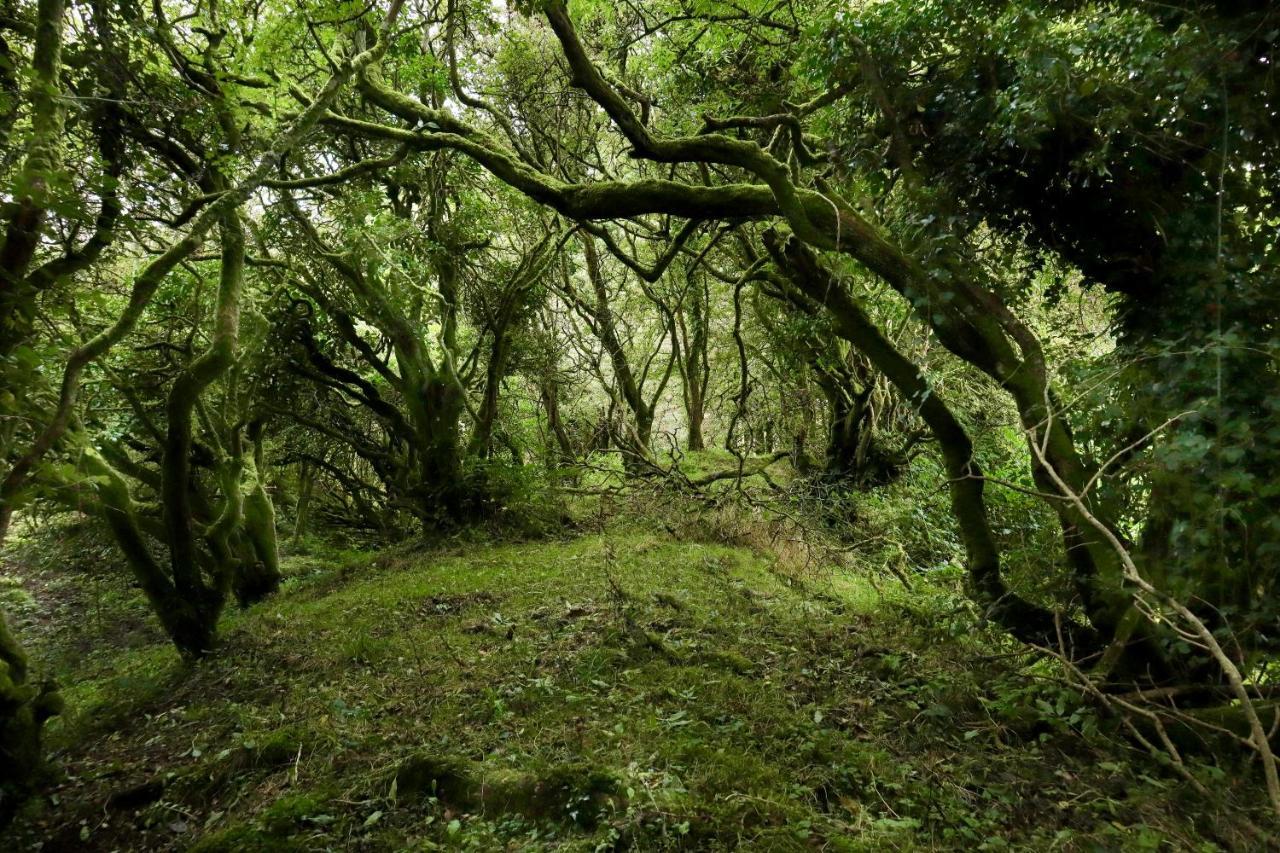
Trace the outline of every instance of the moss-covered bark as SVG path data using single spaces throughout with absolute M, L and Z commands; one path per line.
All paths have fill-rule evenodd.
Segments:
M 828 436 L 825 457 L 825 474 L 834 481 L 860 482 L 870 474 L 865 470 L 871 430 L 868 405 L 871 389 L 856 387 L 842 372 L 823 370 L 820 366 L 815 375 L 819 386 L 827 400 L 828 418 Z
M 250 436 L 253 446 L 253 457 L 244 464 L 243 479 L 244 498 L 242 506 L 243 534 L 250 546 L 251 561 L 241 560 L 237 568 L 233 584 L 237 600 L 242 607 L 253 604 L 278 591 L 281 580 L 279 550 L 275 507 L 265 486 L 265 463 L 260 421 L 250 426 Z
M 15 809 L 29 794 L 43 767 L 42 728 L 47 720 L 61 711 L 62 699 L 52 682 L 37 686 L 30 683 L 26 656 L 0 613 L 0 831 L 12 819 Z
M 65 0 L 39 0 L 28 99 L 31 109 L 31 130 L 25 159 L 10 190 L 13 200 L 7 211 L 3 240 L 0 244 L 0 355 L 7 355 L 28 336 L 34 315 L 36 292 L 25 279 L 40 242 L 49 206 L 53 199 L 60 166 L 64 116 L 59 87 Z
M 57 405 L 48 422 L 27 451 L 12 466 L 0 486 L 0 542 L 4 539 L 12 518 L 15 503 L 35 468 L 66 432 L 71 422 L 84 370 L 133 330 L 164 278 L 179 264 L 195 252 L 206 234 L 222 220 L 227 211 L 236 210 L 278 168 L 283 159 L 323 118 L 348 80 L 381 56 L 386 47 L 386 32 L 402 8 L 402 0 L 391 0 L 379 39 L 367 49 L 344 58 L 338 64 L 322 89 L 273 142 L 244 179 L 210 203 L 192 220 L 186 234 L 145 265 L 132 281 L 127 303 L 114 322 L 71 352 L 63 373 Z
M 551 455 L 551 461 L 569 463 L 575 458 L 575 448 L 561 416 L 559 398 L 559 386 L 554 375 L 546 375 L 539 384 L 539 395 L 547 421 L 548 427 L 558 452 Z
M 971 439 L 955 415 L 914 363 L 901 354 L 872 322 L 843 285 L 826 271 L 813 251 L 796 238 L 784 240 L 772 232 L 766 232 L 765 244 L 777 265 L 799 291 L 828 309 L 836 332 L 863 353 L 892 382 L 926 422 L 940 446 L 947 472 L 952 511 L 959 525 L 966 552 L 970 589 L 992 619 L 1021 640 L 1043 646 L 1058 647 L 1060 636 L 1069 646 L 1067 653 L 1082 656 L 1100 651 L 1101 641 L 1093 630 L 1067 619 L 1059 619 L 1053 613 L 1018 596 L 1007 587 L 1001 575 L 1000 553 L 989 524 L 984 495 L 985 480 L 974 455 Z
M 189 656 L 199 656 L 212 648 L 215 623 L 209 619 L 199 600 L 194 601 L 182 595 L 151 551 L 126 479 L 102 455 L 92 448 L 85 448 L 81 458 L 85 470 L 95 481 L 95 490 L 102 507 L 102 513 L 134 576 L 165 631 L 181 654 Z
M 352 373 L 325 362 L 313 340 L 302 340 L 310 359 L 322 372 L 358 389 L 361 402 L 388 423 L 406 449 L 404 454 L 383 454 L 384 479 L 392 483 L 403 507 L 416 516 L 427 529 L 450 526 L 462 520 L 466 504 L 462 481 L 462 416 L 468 407 L 459 378 L 455 374 L 458 292 L 456 267 L 443 250 L 432 258 L 441 310 L 440 320 L 439 361 L 433 358 L 419 324 L 391 299 L 384 281 L 361 266 L 356 257 L 331 250 L 301 208 L 287 195 L 284 202 L 318 254 L 341 276 L 370 322 L 386 333 L 395 356 L 396 372 L 384 372 L 402 398 L 403 412 L 383 400 L 371 386 Z
M 705 450 L 704 424 L 706 415 L 706 398 L 710 380 L 711 368 L 708 350 L 710 332 L 709 325 L 710 295 L 704 282 L 699 287 L 690 275 L 687 303 L 672 312 L 673 334 L 673 353 L 680 373 L 687 428 L 686 446 L 689 451 Z
M 229 370 L 234 359 L 238 335 L 244 260 L 244 236 L 237 211 L 226 210 L 220 225 L 222 250 L 220 280 L 213 334 L 208 349 L 188 365 L 174 383 L 166 404 L 167 428 L 161 464 L 161 498 L 173 585 L 178 595 L 199 620 L 208 624 L 200 633 L 211 637 L 233 579 L 226 542 L 241 520 L 240 459 L 225 460 L 221 474 L 224 508 L 207 535 L 218 543 L 219 561 L 212 578 L 204 578 L 197 554 L 198 543 L 191 497 L 193 488 L 191 467 L 194 411 L 202 392 Z M 191 644 L 174 639 L 184 653 L 198 657 L 210 649 L 209 643 Z
M 584 232 L 580 237 L 588 280 L 592 288 L 591 300 L 581 299 L 578 304 L 592 317 L 593 330 L 599 338 L 611 365 L 620 396 L 631 413 L 631 421 L 619 444 L 627 451 L 627 467 L 635 469 L 650 456 L 650 445 L 657 401 L 662 395 L 674 367 L 674 360 L 669 363 L 663 375 L 650 396 L 646 396 L 644 385 L 644 371 L 638 376 L 623 343 L 610 301 L 610 294 L 602 271 L 594 237 Z

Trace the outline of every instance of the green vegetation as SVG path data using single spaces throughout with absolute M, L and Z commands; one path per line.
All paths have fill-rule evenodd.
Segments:
M 623 528 L 552 542 L 395 547 L 376 558 L 320 547 L 287 559 L 283 590 L 268 603 L 227 619 L 224 653 L 192 670 L 171 655 L 155 627 L 136 627 L 144 636 L 63 663 L 69 709 L 48 736 L 69 777 L 19 821 L 14 838 L 93 847 L 194 845 L 199 850 L 422 849 L 735 849 L 1031 848 L 1036 846 L 1227 849 L 1258 843 L 1236 823 L 1253 796 L 1209 765 L 1196 767 L 1217 793 L 1206 803 L 1155 761 L 1114 741 L 1114 729 L 1049 669 L 984 625 L 948 573 L 917 581 L 910 593 L 895 582 L 796 571 L 770 552 L 721 542 L 725 529 L 707 525 L 698 540 Z M 118 625 L 143 604 L 137 595 L 120 597 L 104 620 Z M 71 637 L 40 644 L 55 655 Z M 118 567 L 101 587 L 120 589 Z M 41 579 L 65 570 L 32 567 Z
M 0 829 L 28 845 L 227 849 L 403 847 L 756 848 L 1262 846 L 1280 821 L 1280 122 L 1280 6 L 1266 0 L 471 0 L 0 0 Z

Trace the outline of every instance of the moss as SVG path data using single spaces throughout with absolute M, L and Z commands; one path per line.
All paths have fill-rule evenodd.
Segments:
M 238 825 L 206 836 L 198 840 L 188 848 L 189 853 L 292 853 L 309 849 L 307 844 L 271 836 L 251 825 Z
M 750 674 L 756 667 L 752 661 L 742 654 L 732 650 L 725 650 L 721 649 L 704 653 L 701 657 L 702 661 L 712 666 L 723 668 L 742 675 Z
M 222 792 L 237 784 L 242 784 L 242 778 L 248 774 L 264 775 L 288 766 L 301 759 L 305 746 L 311 739 L 307 730 L 299 726 L 287 726 L 260 736 L 244 738 L 239 746 L 222 750 L 177 779 L 177 787 L 188 795 L 210 802 Z
M 433 797 L 451 808 L 481 812 L 487 815 L 515 814 L 528 818 L 571 822 L 585 827 L 595 826 L 603 812 L 626 804 L 618 775 L 581 763 L 553 765 L 534 771 L 506 769 L 491 770 L 460 758 L 419 755 L 404 761 L 393 776 L 398 797 Z
M 398 796 L 407 798 L 424 797 L 434 797 L 444 802 L 464 808 L 470 808 L 478 802 L 477 787 L 471 777 L 469 764 L 464 759 L 426 755 L 416 755 L 403 762 L 394 773 L 394 784 Z
M 274 837 L 288 837 L 322 816 L 326 816 L 326 805 L 327 797 L 322 793 L 309 792 L 286 796 L 273 803 L 263 814 L 261 820 L 264 832 Z
M 62 790 L 59 819 L 75 829 L 80 819 L 95 820 L 107 795 L 135 772 L 174 771 L 164 799 L 196 816 L 191 826 L 229 826 L 198 844 L 205 851 L 320 849 L 612 849 L 654 850 L 975 848 L 991 838 L 1015 848 L 1050 847 L 1060 829 L 1074 832 L 1066 847 L 1124 849 L 1144 831 L 1191 838 L 1192 810 L 1170 808 L 1174 793 L 1160 770 L 1122 750 L 1052 729 L 1049 741 L 1012 739 L 1014 711 L 1035 703 L 1002 685 L 1026 683 L 991 633 L 965 616 L 949 580 L 923 575 L 914 592 L 920 619 L 881 605 L 866 581 L 852 575 L 791 585 L 769 560 L 746 549 L 678 541 L 641 531 L 517 545 L 455 544 L 286 559 L 287 588 L 267 604 L 223 618 L 228 652 L 182 670 L 171 647 L 101 648 L 66 672 L 73 716 L 50 730 L 56 748 L 104 773 Z M 377 666 L 337 666 L 345 641 L 360 634 L 377 640 Z M 610 603 L 602 564 L 608 546 L 612 577 L 632 594 L 625 607 L 637 635 Z M 465 632 L 475 619 L 514 629 L 514 635 Z M 139 846 L 134 830 L 119 827 L 115 847 Z M 678 660 L 643 646 L 654 634 Z M 1229 821 L 1196 817 L 1220 836 Z M 750 608 L 740 589 L 752 589 L 763 608 Z M 681 611 L 658 599 L 659 592 L 679 597 Z M 34 843 L 42 827 L 20 816 Z
M 246 750 L 253 754 L 253 765 L 273 767 L 293 762 L 306 742 L 306 731 L 298 726 L 290 726 L 275 731 L 251 748 L 246 746 Z
M 615 774 L 579 763 L 548 767 L 538 772 L 505 771 L 483 777 L 479 798 L 486 813 L 516 813 L 530 818 L 566 821 L 588 828 L 596 826 L 603 814 L 624 808 L 626 801 L 619 778 Z
M 654 594 L 654 599 L 657 604 L 664 606 L 677 611 L 682 611 L 686 609 L 686 605 L 676 596 L 670 593 L 659 591 Z
M 0 828 L 6 826 L 13 816 L 15 807 L 24 800 L 45 769 L 42 732 L 45 721 L 63 711 L 64 700 L 52 682 L 38 687 L 27 682 L 28 666 L 26 655 L 9 631 L 2 615 L 0 615 Z

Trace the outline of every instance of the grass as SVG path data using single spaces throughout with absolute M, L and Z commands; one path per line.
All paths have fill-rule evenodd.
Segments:
M 515 544 L 456 543 L 445 548 L 397 547 L 374 553 L 320 548 L 288 558 L 285 590 L 266 604 L 227 616 L 221 653 L 195 667 L 184 666 L 151 628 L 93 635 L 95 647 L 71 654 L 67 630 L 38 632 L 36 655 L 65 682 L 69 711 L 50 728 L 50 743 L 66 777 L 22 816 L 8 849 L 104 849 L 295 850 L 539 850 L 1220 849 L 1247 845 L 1234 833 L 1248 784 L 1215 783 L 1221 802 L 1202 803 L 1153 761 L 1126 748 L 1042 670 L 981 625 L 942 572 L 917 580 L 914 591 L 847 573 L 788 575 L 768 551 L 612 528 L 578 538 Z M 126 583 L 100 580 L 123 613 L 136 612 Z

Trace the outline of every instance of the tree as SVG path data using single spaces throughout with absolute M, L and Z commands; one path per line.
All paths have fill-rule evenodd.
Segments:
M 621 452 L 620 489 L 666 474 L 688 489 L 747 474 L 747 454 L 762 450 L 812 475 L 808 445 L 821 436 L 824 469 L 806 501 L 889 484 L 921 453 L 943 466 L 972 594 L 989 618 L 1026 644 L 1056 649 L 1104 686 L 1219 686 L 1237 677 L 1134 599 L 1149 583 L 1214 630 L 1251 679 L 1275 654 L 1280 519 L 1277 338 L 1274 48 L 1280 13 L 1264 2 L 1045 4 L 1029 0 L 737 3 L 730 12 L 683 0 L 635 4 L 550 0 L 503 5 L 471 0 L 338 14 L 318 0 L 290 9 L 220 0 L 184 5 L 30 0 L 0 14 L 0 132 L 13 154 L 0 158 L 0 457 L 0 541 L 23 505 L 75 505 L 105 521 L 176 648 L 191 658 L 209 653 L 228 600 L 250 606 L 279 584 L 275 496 L 295 491 L 295 539 L 311 514 L 327 523 L 433 535 L 494 517 L 541 454 L 551 471 L 580 476 L 596 451 Z M 37 763 L 40 722 L 58 706 L 54 689 L 34 687 L 16 639 L 0 624 L 0 740 L 18 768 L 0 782 L 21 789 Z M 1041 498 L 1062 546 L 1036 584 L 1006 572 L 993 489 L 1009 486 Z M 1079 354 L 1053 324 L 1069 291 L 1113 323 Z M 983 406 L 1009 413 L 1026 451 L 991 474 Z M 704 481 L 681 473 L 679 436 L 690 453 L 723 443 L 739 464 Z
M 590 220 L 659 214 L 696 219 L 782 219 L 801 246 L 850 257 L 885 281 L 913 306 L 944 347 L 988 376 L 1008 393 L 1029 436 L 1045 453 L 1028 460 L 1037 485 L 1046 491 L 1059 479 L 1084 494 L 1096 474 L 1081 455 L 1070 423 L 1058 414 L 1059 404 L 1041 342 L 1001 297 L 1000 283 L 990 279 L 962 233 L 944 229 L 918 245 L 898 244 L 847 200 L 835 183 L 811 171 L 825 159 L 814 154 L 801 122 L 862 86 L 884 116 L 890 139 L 888 166 L 901 175 L 907 209 L 915 197 L 930 197 L 879 70 L 860 53 L 853 53 L 858 81 L 841 82 L 781 114 L 705 118 L 701 133 L 661 132 L 650 124 L 646 97 L 631 86 L 611 81 L 587 51 L 564 4 L 552 1 L 539 6 L 563 53 L 571 83 L 601 108 L 630 149 L 630 158 L 664 166 L 675 177 L 683 166 L 701 181 L 643 177 L 573 184 L 546 172 L 480 128 L 395 92 L 376 71 L 363 75 L 362 91 L 373 102 L 409 127 L 333 118 L 332 126 L 371 138 L 391 139 L 419 150 L 453 149 L 469 155 L 498 178 L 573 220 Z M 1118 638 L 1127 673 L 1148 672 L 1158 679 L 1196 668 L 1194 663 L 1172 661 L 1151 633 L 1160 629 L 1134 618 L 1117 557 L 1069 501 L 1052 501 L 1062 525 L 1065 548 L 1089 625 L 1074 631 L 1077 654 L 1091 655 Z M 973 553 L 970 567 L 975 589 L 994 615 L 1021 637 L 1053 642 L 1059 628 L 1049 609 L 1019 605 L 1010 607 L 992 561 Z M 936 435 L 944 426 L 939 418 L 934 436 L 955 450 L 953 477 L 980 478 L 964 440 Z M 980 505 L 955 506 L 962 524 L 973 537 L 983 538 Z M 724 183 L 707 180 L 712 169 L 742 177 Z M 929 393 L 918 389 L 907 396 L 918 402 Z M 1098 507 L 1113 531 L 1118 521 Z M 945 197 L 937 202 L 944 214 L 949 210 Z M 855 190 L 852 174 L 843 183 Z
M 201 566 L 197 563 L 189 492 L 192 412 L 202 391 L 228 369 L 235 353 L 244 248 L 238 209 L 275 169 L 284 155 L 315 127 L 348 78 L 373 61 L 386 46 L 386 34 L 400 7 L 393 1 L 383 25 L 383 36 L 366 49 L 349 51 L 311 102 L 276 134 L 255 163 L 237 182 L 220 171 L 220 163 L 206 176 L 212 190 L 182 236 L 175 238 L 133 277 L 128 300 L 114 321 L 69 354 L 55 411 L 27 450 L 13 462 L 0 488 L 0 542 L 7 531 L 15 507 L 37 465 L 68 433 L 83 371 L 131 331 L 167 274 L 195 253 L 206 233 L 219 229 L 222 251 L 218 305 L 210 347 L 183 370 L 168 399 L 168 425 L 161 476 L 165 532 L 171 558 L 171 575 L 167 576 L 152 557 L 137 522 L 127 484 L 93 448 L 84 448 L 85 471 L 93 478 L 104 512 L 139 581 L 180 651 L 195 656 L 208 651 L 220 608 L 231 583 L 228 537 L 242 521 L 244 504 L 239 481 L 245 458 L 234 451 L 224 467 L 224 506 L 206 536 L 217 563 L 210 582 L 201 577 Z M 38 765 L 40 725 L 56 707 L 56 696 L 49 690 L 31 691 L 21 653 L 5 627 L 5 702 L 0 707 L 0 728 L 6 739 L 6 752 L 16 757 L 7 784 L 20 789 Z M 155 37 L 194 87 L 212 100 L 224 135 L 239 136 L 239 126 L 217 80 L 216 49 L 220 40 L 216 10 L 210 9 L 212 33 L 206 36 L 210 46 L 199 68 L 176 51 L 157 3 Z M 37 153 L 37 167 L 23 167 L 38 180 L 24 183 L 11 231 L 26 258 L 6 268 L 14 275 L 29 266 L 31 253 L 24 247 L 38 236 L 36 228 L 43 219 L 41 196 L 54 164 L 50 153 Z M 39 14 L 36 86 L 48 89 L 56 79 L 62 3 L 42 2 Z M 57 120 L 40 110 L 33 146 L 47 149 Z M 26 301 L 29 291 L 21 286 L 5 292 Z M 43 104 L 53 98 L 47 91 L 36 99 Z

